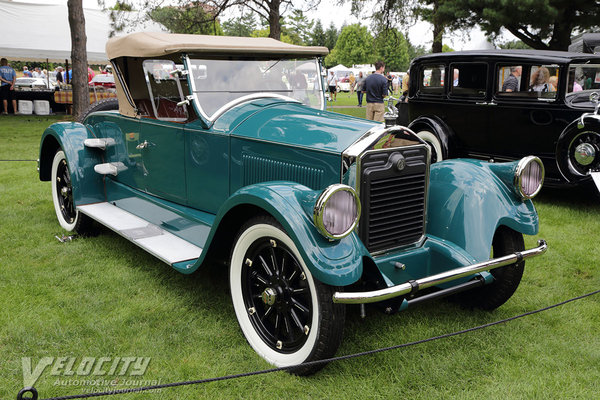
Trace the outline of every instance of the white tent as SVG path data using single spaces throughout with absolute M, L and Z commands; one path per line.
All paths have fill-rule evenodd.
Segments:
M 68 17 L 68 10 L 66 4 L 43 4 L 23 3 L 15 1 L 0 0 L 0 51 L 0 56 L 11 60 L 28 61 L 43 61 L 62 62 L 66 59 L 70 59 L 71 51 L 71 41 Z M 108 13 L 100 10 L 90 9 L 84 9 L 87 41 L 88 63 L 104 63 L 108 61 L 105 51 L 105 45 L 111 30 L 111 21 Z M 137 26 L 138 30 L 160 31 L 165 29 L 160 25 L 153 22 L 144 26 Z

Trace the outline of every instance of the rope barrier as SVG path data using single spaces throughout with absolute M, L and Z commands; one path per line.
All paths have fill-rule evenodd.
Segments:
M 38 160 L 26 159 L 1 159 L 0 162 L 35 162 Z
M 479 330 L 508 322 L 545 311 L 579 300 L 598 294 L 600 289 L 592 292 L 579 296 L 542 308 L 504 319 L 470 328 L 429 338 L 397 345 L 352 354 L 308 362 L 302 364 L 291 366 L 274 368 L 256 371 L 211 378 L 162 384 L 142 387 L 128 388 L 102 392 L 63 396 L 41 399 L 39 400 L 62 400 L 79 399 L 130 393 L 167 388 L 207 383 L 241 378 L 288 370 L 303 366 L 309 366 L 355 358 L 403 348 L 463 334 Z M 38 400 L 38 394 L 36 388 L 30 387 L 21 390 L 17 396 L 17 400 Z M 22 397 L 27 394 L 31 394 L 31 397 Z

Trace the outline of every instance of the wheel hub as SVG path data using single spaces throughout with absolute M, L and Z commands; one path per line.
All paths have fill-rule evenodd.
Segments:
M 596 150 L 592 144 L 588 143 L 580 143 L 576 148 L 574 154 L 575 159 L 577 163 L 583 166 L 590 165 L 594 160 L 596 156 Z
M 276 302 L 277 298 L 277 292 L 274 288 L 270 287 L 267 287 L 263 292 L 261 296 L 262 300 L 265 305 L 271 306 Z

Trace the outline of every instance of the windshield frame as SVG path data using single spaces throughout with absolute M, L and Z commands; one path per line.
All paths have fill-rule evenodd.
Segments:
M 198 96 L 199 91 L 194 76 L 193 60 L 217 60 L 220 58 L 206 57 L 193 57 L 186 53 L 183 57 L 184 64 L 187 71 L 187 77 L 191 95 L 187 98 L 192 101 L 195 111 L 205 122 L 207 126 L 211 126 L 217 119 L 227 111 L 236 106 L 253 100 L 267 98 L 279 99 L 283 101 L 303 104 L 300 100 L 277 93 L 263 91 L 241 96 L 229 101 L 222 105 L 215 111 L 209 115 L 203 107 Z M 322 78 L 321 74 L 322 70 L 321 60 L 317 57 L 303 57 L 294 56 L 286 57 L 273 55 L 272 60 L 278 62 L 284 60 L 303 60 L 303 63 L 308 62 L 314 62 L 317 73 L 314 82 L 314 91 L 319 100 L 318 109 L 325 110 L 326 106 L 326 102 Z M 315 106 L 306 105 L 310 108 Z

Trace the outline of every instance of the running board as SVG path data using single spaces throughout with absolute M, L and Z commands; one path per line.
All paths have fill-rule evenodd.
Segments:
M 180 263 L 186 263 L 185 267 L 179 264 L 179 268 L 190 268 L 202 253 L 202 249 L 179 237 L 149 222 L 107 202 L 79 206 L 77 207 L 79 211 L 109 228 L 173 267 Z

